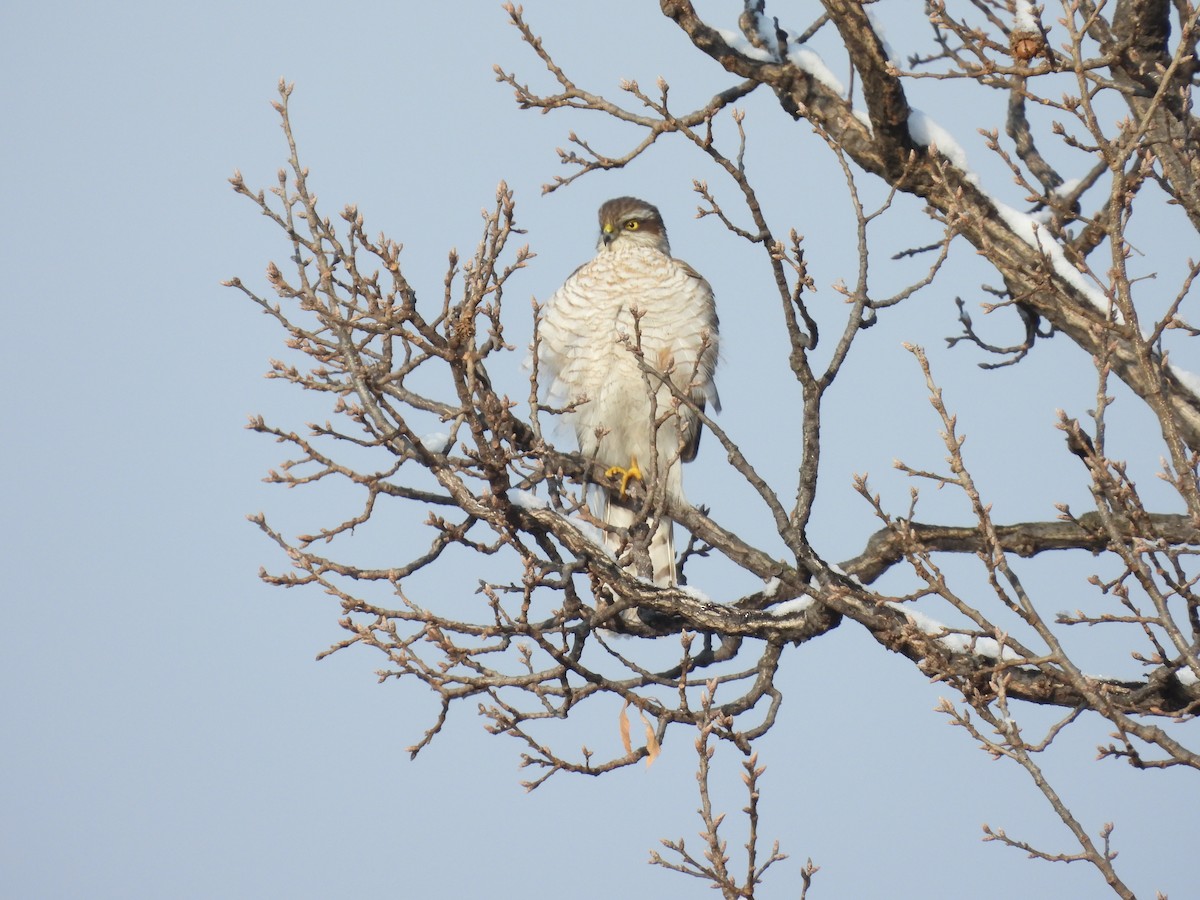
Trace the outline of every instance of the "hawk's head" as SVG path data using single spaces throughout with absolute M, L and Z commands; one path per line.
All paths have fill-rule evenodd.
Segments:
M 621 197 L 607 201 L 600 207 L 599 214 L 600 233 L 597 248 L 602 251 L 624 246 L 642 246 L 657 249 L 669 256 L 670 252 L 665 226 L 658 209 L 645 201 L 631 197 Z

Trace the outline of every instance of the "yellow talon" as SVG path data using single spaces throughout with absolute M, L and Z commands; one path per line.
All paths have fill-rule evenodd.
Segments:
M 640 481 L 644 480 L 636 459 L 636 457 L 631 457 L 630 467 L 624 468 L 617 466 L 612 466 L 605 471 L 605 477 L 610 479 L 620 475 L 621 479 L 619 491 L 619 496 L 624 498 L 629 481 L 635 479 Z

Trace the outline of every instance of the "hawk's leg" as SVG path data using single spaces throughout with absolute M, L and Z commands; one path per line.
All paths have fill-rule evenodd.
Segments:
M 624 498 L 630 480 L 635 480 L 644 481 L 642 473 L 639 467 L 635 456 L 631 456 L 630 464 L 628 468 L 623 468 L 619 466 L 612 466 L 605 471 L 605 477 L 611 479 L 620 476 L 621 480 L 619 491 L 619 496 Z

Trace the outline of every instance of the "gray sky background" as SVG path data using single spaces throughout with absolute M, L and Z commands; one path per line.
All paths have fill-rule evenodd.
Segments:
M 495 62 L 548 91 L 553 85 L 493 0 L 438 4 L 271 2 L 244 4 L 22 4 L 0 15 L 1 204 L 8 318 L 3 397 L 4 449 L 0 682 L 5 686 L 0 774 L 0 893 L 7 897 L 695 897 L 699 884 L 644 864 L 660 838 L 686 837 L 698 849 L 693 748 L 676 734 L 656 764 L 595 780 L 559 776 L 530 796 L 521 789 L 517 743 L 488 735 L 465 707 L 415 763 L 406 756 L 437 710 L 417 686 L 375 683 L 380 658 L 354 650 L 316 664 L 313 656 L 341 637 L 336 606 L 319 593 L 265 588 L 257 568 L 284 569 L 280 553 L 243 517 L 261 509 L 292 534 L 332 522 L 321 501 L 260 483 L 282 448 L 243 429 L 248 413 L 294 428 L 327 415 L 318 401 L 260 376 L 283 348 L 279 328 L 219 281 L 236 275 L 263 291 L 265 263 L 287 257 L 283 236 L 226 184 L 235 167 L 252 187 L 270 187 L 287 151 L 270 105 L 280 75 L 297 84 L 291 105 L 300 148 L 328 216 L 354 201 L 369 225 L 403 242 L 405 274 L 429 304 L 439 303 L 447 249 L 472 250 L 499 180 L 510 183 L 537 259 L 508 288 L 509 341 L 528 342 L 531 298 L 544 299 L 592 250 L 597 204 L 621 193 L 642 196 L 663 208 L 675 251 L 713 281 L 722 317 L 721 421 L 784 496 L 794 478 L 798 430 L 783 410 L 789 397 L 775 297 L 756 251 L 730 241 L 713 218 L 696 221 L 692 178 L 706 179 L 735 210 L 733 190 L 704 159 L 667 140 L 627 171 L 589 176 L 562 192 L 541 196 L 571 128 L 613 153 L 631 146 L 631 133 L 595 117 L 522 114 L 490 71 Z M 787 655 L 782 721 L 763 745 L 763 831 L 792 856 L 775 869 L 763 897 L 796 897 L 804 858 L 822 865 L 813 897 L 1099 896 L 1103 885 L 1091 870 L 1040 863 L 980 839 L 983 821 L 1048 849 L 1075 849 L 1022 771 L 990 760 L 931 710 L 943 692 L 850 625 Z M 1014 369 L 983 373 L 972 349 L 946 350 L 957 291 L 976 315 L 987 272 L 960 246 L 950 278 L 889 314 L 867 334 L 834 392 L 814 541 L 830 560 L 852 557 L 877 525 L 849 482 L 864 471 L 899 515 L 910 489 L 891 460 L 934 469 L 945 456 L 917 367 L 900 342 L 927 345 L 997 521 L 1053 518 L 1055 501 L 1087 509 L 1086 472 L 1062 447 L 1055 408 L 1083 417 L 1095 400 L 1095 376 L 1083 355 L 1059 338 Z M 1195 897 L 1193 853 L 1200 813 L 1186 781 L 1092 759 L 1105 729 L 1086 721 L 1045 765 L 1091 833 L 1113 820 L 1122 873 L 1139 892 Z M 668 79 L 679 112 L 730 84 L 650 3 L 574 4 L 528 0 L 526 17 L 578 84 L 617 99 L 620 79 Z M 778 230 L 804 232 L 827 337 L 845 314 L 833 283 L 857 273 L 843 179 L 807 126 L 790 123 L 767 93 L 748 98 L 748 159 Z M 954 133 L 990 190 L 1021 208 L 1022 197 L 987 156 L 976 128 L 1003 126 L 996 110 L 939 82 L 913 100 Z M 684 476 L 691 497 L 765 543 L 770 524 L 710 440 Z M 1051 609 L 1087 605 L 1092 560 L 1041 560 L 1020 570 Z M 1160 455 L 1142 414 L 1118 402 L 1113 452 L 1128 456 L 1146 496 L 1175 511 L 1152 477 Z M 617 710 L 598 707 L 546 734 L 560 746 L 618 750 Z M 878 244 L 890 253 L 937 237 L 917 204 L 902 202 L 879 223 Z M 1165 212 L 1143 235 L 1166 259 L 1150 261 L 1173 296 L 1185 247 Z M 895 50 L 905 56 L 927 36 L 916 2 L 880 3 Z M 731 849 L 741 846 L 739 759 L 717 754 Z M 1086 667 L 1132 675 L 1128 655 L 1094 634 L 1072 636 Z M 716 564 L 698 569 L 692 584 L 717 599 L 755 587 Z M 926 489 L 918 515 L 926 521 L 968 521 L 964 498 Z M 882 295 L 920 276 L 926 261 L 881 265 L 872 286 Z M 418 587 L 427 603 L 471 594 L 473 577 Z M 527 394 L 518 352 L 494 375 L 518 397 Z M 721 27 L 734 28 L 741 3 L 700 6 Z M 380 555 L 421 535 L 363 538 Z M 992 317 L 997 343 L 1017 336 L 1016 320 Z M 982 588 L 970 560 L 946 568 Z

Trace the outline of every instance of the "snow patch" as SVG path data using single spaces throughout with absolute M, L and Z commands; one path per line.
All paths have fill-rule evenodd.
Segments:
M 754 14 L 757 35 L 769 51 L 773 59 L 777 60 L 781 57 L 776 30 L 776 24 L 774 19 L 768 17 L 764 14 Z
M 914 141 L 921 145 L 934 147 L 957 167 L 968 175 L 972 183 L 977 183 L 977 177 L 970 170 L 964 149 L 950 133 L 923 111 L 912 107 L 908 121 L 909 132 Z
M 871 27 L 879 40 L 888 59 L 894 62 L 898 58 L 888 40 L 882 23 L 879 18 L 872 9 L 868 7 L 865 10 Z
M 1018 660 L 1023 658 L 1008 646 L 1002 647 L 995 639 L 958 634 L 950 634 L 939 639 L 938 643 L 954 653 L 972 653 L 994 659 Z
M 846 97 L 846 90 L 843 84 L 832 72 L 817 53 L 803 46 L 799 46 L 790 50 L 788 54 L 788 61 L 803 71 L 811 75 L 820 83 L 842 97 Z
M 451 436 L 443 432 L 432 432 L 419 438 L 421 444 L 429 451 L 436 454 L 444 454 L 449 451 L 453 443 Z
M 764 62 L 772 62 L 777 61 L 777 57 L 773 56 L 769 51 L 753 46 L 741 33 L 726 29 L 716 29 L 723 41 L 732 49 L 744 56 Z
M 995 659 L 1020 660 L 1021 656 L 1008 646 L 1002 647 L 996 639 L 955 633 L 946 633 L 952 630 L 943 623 L 919 611 L 893 601 L 885 604 L 902 612 L 924 633 L 932 636 L 937 635 L 938 644 L 953 653 L 969 653 Z
M 1065 181 L 1061 185 L 1054 189 L 1053 194 L 1058 197 L 1065 197 L 1075 190 L 1081 183 L 1083 179 L 1073 178 Z
M 1038 25 L 1031 0 L 1016 0 L 1015 5 L 1013 23 L 1013 30 L 1039 33 Z
M 508 500 L 516 507 L 529 510 L 547 508 L 547 502 L 543 499 L 528 491 L 517 489 L 509 489 L 506 493 Z
M 802 596 L 784 602 L 770 609 L 772 615 L 778 617 L 782 617 L 805 611 L 813 605 L 813 598 L 809 596 Z
M 1185 388 L 1198 398 L 1200 398 L 1200 376 L 1190 371 L 1181 368 L 1173 363 L 1167 363 L 1172 374 L 1182 383 Z
M 1061 246 L 1048 234 L 1035 217 L 1018 211 L 991 196 L 991 201 L 1002 219 L 1014 233 L 1032 247 L 1038 249 L 1050 261 L 1055 272 L 1079 292 L 1099 311 L 1108 316 L 1111 304 L 1105 292 L 1089 282 L 1067 259 Z M 1117 323 L 1124 321 L 1119 311 L 1113 310 Z

